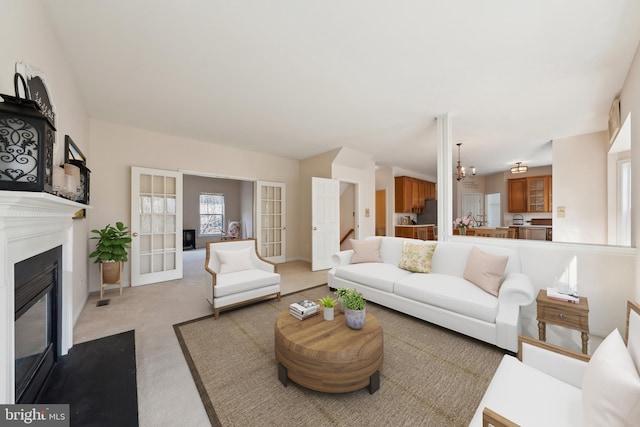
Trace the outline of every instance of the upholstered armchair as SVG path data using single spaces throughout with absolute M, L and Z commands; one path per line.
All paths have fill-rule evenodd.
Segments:
M 640 426 L 640 305 L 628 301 L 627 308 L 627 331 L 624 340 L 616 329 L 607 336 L 591 357 L 534 339 L 523 337 L 519 338 L 518 358 L 506 355 L 501 362 L 469 426 L 509 426 Z
M 214 308 L 215 317 L 217 320 L 221 311 L 260 300 L 274 298 L 280 299 L 280 276 L 277 272 L 277 266 L 261 258 L 257 251 L 257 243 L 255 239 L 245 239 L 214 242 L 207 242 L 206 251 L 205 269 L 210 275 L 211 282 L 205 283 L 207 298 Z

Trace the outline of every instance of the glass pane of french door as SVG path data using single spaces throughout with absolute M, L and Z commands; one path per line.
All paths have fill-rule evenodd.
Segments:
M 182 278 L 182 174 L 178 172 L 132 167 L 131 232 L 132 236 L 131 253 L 131 264 L 132 286 L 140 285 Z
M 272 262 L 279 263 L 286 261 L 286 210 L 285 183 L 258 181 L 256 194 L 257 199 L 256 206 L 256 235 L 258 242 L 259 253 L 264 258 Z

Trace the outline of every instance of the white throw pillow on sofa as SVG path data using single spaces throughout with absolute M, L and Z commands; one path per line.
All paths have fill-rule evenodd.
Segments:
M 615 329 L 605 339 L 593 354 L 585 370 L 582 387 L 582 413 L 584 426 L 640 426 L 640 378 L 629 353 L 617 329 Z
M 219 273 L 222 274 L 246 270 L 253 269 L 254 267 L 251 261 L 251 247 L 238 250 L 217 250 L 215 251 L 220 263 L 220 269 Z

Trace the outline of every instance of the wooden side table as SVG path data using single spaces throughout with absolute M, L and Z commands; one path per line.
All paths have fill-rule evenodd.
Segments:
M 547 297 L 546 290 L 540 290 L 536 300 L 537 304 L 537 315 L 539 334 L 539 339 L 546 342 L 546 324 L 548 323 L 580 331 L 582 340 L 582 352 L 588 355 L 588 346 L 589 332 L 588 315 L 589 309 L 587 297 L 579 297 L 579 303 L 573 303 L 551 299 Z

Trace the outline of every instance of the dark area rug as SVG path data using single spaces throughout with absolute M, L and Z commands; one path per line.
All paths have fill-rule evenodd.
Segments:
M 138 407 L 136 374 L 135 335 L 134 330 L 74 345 L 66 356 L 60 358 L 44 387 L 36 403 L 47 404 L 70 404 L 70 426 L 138 426 Z

